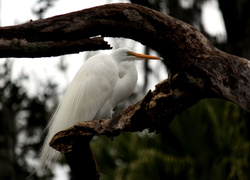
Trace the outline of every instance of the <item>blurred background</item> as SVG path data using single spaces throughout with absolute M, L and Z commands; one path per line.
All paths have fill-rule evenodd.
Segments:
M 212 179 L 245 180 L 250 178 L 250 114 L 236 105 L 222 99 L 206 99 L 176 117 L 172 123 L 161 133 L 157 134 L 145 131 L 136 133 L 124 133 L 112 140 L 106 137 L 95 137 L 91 143 L 101 174 L 101 180 L 132 180 L 136 179 L 153 180 L 167 179 L 176 180 L 208 180 Z M 21 59 L 9 58 L 0 60 L 0 180 L 22 180 L 31 174 L 37 164 L 37 154 L 43 142 L 45 136 L 44 129 L 53 111 L 70 81 L 85 60 L 99 51 L 49 58 Z M 0 0 L 0 20 L 1 26 L 20 24 L 33 20 L 40 19 L 87 8 L 107 3 L 122 2 L 129 2 L 143 5 L 170 15 L 194 26 L 199 30 L 217 47 L 225 52 L 250 59 L 250 0 L 133 0 L 129 1 L 107 0 L 86 1 L 68 0 Z M 128 105 L 136 102 L 146 94 L 149 89 L 154 89 L 154 85 L 167 77 L 167 68 L 162 62 L 137 62 L 139 74 L 139 81 L 134 93 L 130 98 L 116 108 L 117 113 Z M 31 179 L 70 179 L 69 170 L 63 159 L 53 168 L 32 176 Z M 106 38 L 114 48 L 123 47 L 128 47 L 138 52 L 150 54 L 157 54 L 151 50 L 132 40 L 117 38 Z

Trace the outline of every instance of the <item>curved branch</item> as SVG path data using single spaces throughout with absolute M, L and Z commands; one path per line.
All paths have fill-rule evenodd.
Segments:
M 133 4 L 122 3 L 118 4 L 111 4 L 79 11 L 42 20 L 32 21 L 22 25 L 5 27 L 0 28 L 0 34 L 1 44 L 9 44 L 12 42 L 11 46 L 16 46 L 17 42 L 22 43 L 22 41 L 33 42 L 45 42 L 49 41 L 58 42 L 67 40 L 70 41 L 80 40 L 99 35 L 105 36 L 130 38 L 140 42 L 156 50 L 165 57 L 175 57 L 174 59 L 185 54 L 190 54 L 190 50 L 192 50 L 191 54 L 196 50 L 196 54 L 204 54 L 204 52 L 214 51 L 216 48 L 203 36 L 193 27 L 181 21 L 148 8 Z M 26 52 L 26 57 L 33 57 L 30 52 Z M 11 57 L 21 57 L 23 56 L 12 54 Z M 188 46 L 193 43 L 192 47 Z M 25 53 L 25 48 L 23 50 Z
M 84 50 L 92 50 L 111 48 L 101 39 L 87 39 L 97 35 L 106 36 L 131 38 L 144 44 L 160 53 L 164 58 L 170 72 L 170 78 L 176 74 L 183 76 L 188 84 L 192 83 L 194 86 L 199 87 L 204 97 L 220 97 L 232 101 L 250 112 L 250 65 L 249 60 L 224 53 L 216 48 L 196 29 L 190 25 L 167 15 L 161 13 L 145 7 L 133 4 L 111 4 L 75 12 L 42 20 L 34 21 L 20 25 L 0 28 L 0 52 L 2 57 L 30 57 L 47 56 L 78 52 Z

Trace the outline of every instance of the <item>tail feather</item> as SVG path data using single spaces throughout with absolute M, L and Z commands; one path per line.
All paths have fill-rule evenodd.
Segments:
M 55 134 L 56 133 L 61 130 L 63 130 L 56 126 L 55 125 L 55 120 L 51 119 L 51 124 L 50 122 L 47 128 L 50 127 L 48 133 L 48 134 L 41 149 L 39 153 L 39 160 L 40 158 L 39 168 L 43 169 L 45 168 L 52 167 L 53 163 L 59 159 L 60 159 L 61 155 L 60 153 L 49 146 L 49 144 L 51 140 Z

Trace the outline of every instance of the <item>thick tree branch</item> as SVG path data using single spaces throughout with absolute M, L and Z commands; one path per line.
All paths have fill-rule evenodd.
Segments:
M 130 4 L 112 4 L 88 9 L 54 17 L 42 20 L 34 21 L 21 25 L 0 28 L 0 49 L 1 57 L 30 57 L 49 56 L 70 53 L 74 53 L 86 50 L 106 49 L 110 47 L 100 38 L 87 39 L 97 35 L 106 36 L 131 38 L 144 44 L 159 52 L 165 59 L 165 61 L 172 75 L 178 74 L 186 77 L 185 79 L 202 90 L 203 95 L 207 97 L 219 97 L 227 99 L 239 105 L 249 111 L 250 109 L 250 74 L 250 65 L 249 60 L 224 53 L 216 48 L 195 28 L 181 21 L 169 16 L 153 10 L 138 5 Z

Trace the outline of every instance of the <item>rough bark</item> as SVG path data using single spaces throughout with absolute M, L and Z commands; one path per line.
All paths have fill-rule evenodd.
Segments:
M 69 161 L 77 162 L 77 157 L 83 156 L 79 150 L 74 148 L 78 142 L 76 139 L 87 139 L 82 141 L 88 144 L 89 138 L 95 135 L 100 135 L 115 136 L 124 131 L 141 131 L 146 128 L 152 131 L 162 131 L 172 120 L 175 116 L 190 107 L 201 99 L 211 97 L 219 97 L 233 102 L 250 112 L 250 62 L 246 59 L 234 56 L 221 51 L 215 47 L 196 29 L 190 25 L 172 17 L 153 10 L 138 5 L 130 4 L 111 4 L 75 12 L 38 21 L 34 21 L 18 26 L 6 27 L 0 28 L 0 54 L 4 57 L 29 57 L 48 56 L 69 53 L 75 53 L 86 49 L 109 48 L 100 36 L 97 43 L 92 37 L 100 35 L 105 36 L 130 38 L 136 40 L 160 53 L 169 69 L 169 78 L 158 84 L 153 92 L 149 91 L 147 95 L 139 102 L 128 107 L 115 117 L 109 120 L 98 120 L 87 122 L 81 122 L 70 128 L 56 134 L 51 143 L 52 147 L 66 154 L 73 153 L 75 158 L 68 157 Z M 60 49 L 60 43 L 68 44 L 67 51 Z M 87 40 L 90 43 L 77 43 Z M 16 53 L 11 53 L 13 49 L 17 48 Z M 55 52 L 51 51 L 52 47 L 58 50 Z M 48 45 L 49 41 L 53 46 Z M 94 159 L 91 160 L 95 163 Z

